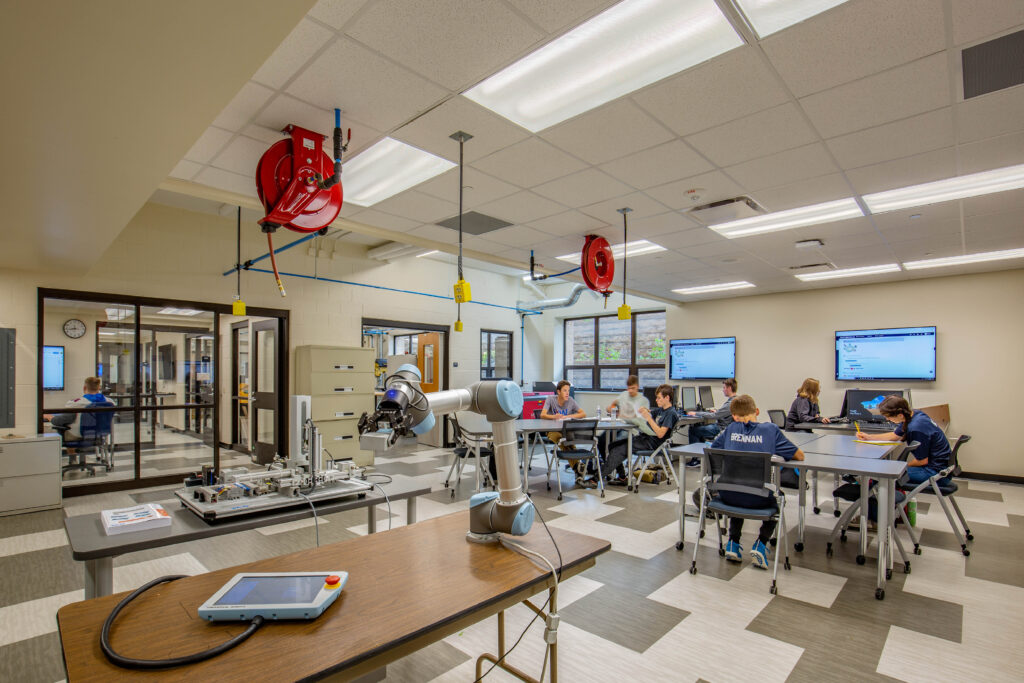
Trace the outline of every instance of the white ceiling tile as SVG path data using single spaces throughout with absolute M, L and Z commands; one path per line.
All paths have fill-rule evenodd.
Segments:
M 892 232 L 901 233 L 918 230 L 929 230 L 932 226 L 953 221 L 959 226 L 959 202 L 955 201 L 917 207 L 875 215 L 873 219 L 878 229 L 884 233 Z M 910 218 L 915 215 L 919 218 Z
M 326 135 L 332 134 L 334 119 L 333 112 L 303 102 L 287 95 L 280 94 L 258 115 L 257 124 L 266 129 L 273 130 L 282 130 L 290 123 Z M 351 128 L 352 137 L 346 159 L 371 145 L 382 137 L 382 133 L 359 123 L 349 120 L 343 111 L 342 118 L 342 130 Z M 324 150 L 331 150 L 333 144 L 329 139 L 324 141 Z M 279 138 L 286 137 L 282 133 Z
M 600 168 L 610 175 L 638 189 L 646 189 L 669 181 L 688 177 L 711 170 L 713 166 L 682 141 L 675 140 L 658 146 L 602 164 Z
M 579 210 L 598 219 L 611 223 L 620 222 L 621 216 L 616 209 L 628 207 L 634 210 L 629 213 L 629 222 L 631 226 L 636 220 L 653 215 L 662 214 L 668 211 L 668 207 L 654 200 L 643 193 L 636 192 L 631 194 L 601 201 L 590 205 L 582 206 Z
M 240 174 L 255 177 L 257 164 L 268 146 L 263 142 L 242 136 L 237 136 L 210 162 L 213 166 Z
M 830 139 L 826 142 L 842 168 L 849 169 L 914 155 L 952 146 L 955 140 L 954 136 L 952 108 L 948 107 L 935 111 Z
M 526 226 L 516 225 L 485 233 L 487 239 L 507 247 L 528 247 L 551 239 L 552 235 L 542 232 Z
M 479 171 L 471 167 L 465 167 L 464 172 L 464 204 L 467 209 L 475 209 L 484 204 L 517 192 L 518 188 Z M 444 199 L 458 202 L 459 168 L 455 167 L 417 187 L 420 191 Z
M 970 142 L 1018 131 L 1024 130 L 1024 84 L 1015 87 L 972 98 L 957 105 L 956 114 L 960 142 Z
M 577 207 L 587 205 L 606 198 L 619 197 L 629 192 L 631 188 L 596 169 L 590 168 L 549 182 L 533 188 L 536 193 L 567 205 Z
M 693 203 L 687 194 L 689 190 L 695 189 L 700 190 L 698 202 L 702 205 L 739 196 L 743 194 L 742 188 L 718 170 L 647 189 L 646 193 L 672 209 L 688 209 L 693 207 Z
M 544 233 L 557 236 L 581 236 L 580 246 L 577 248 L 582 248 L 582 236 L 609 226 L 609 222 L 600 220 L 577 211 L 573 210 L 531 222 L 530 226 Z M 559 255 L 567 252 L 560 252 Z
M 367 0 L 320 0 L 309 10 L 309 15 L 327 24 L 336 29 L 340 29 L 366 4 Z
M 344 115 L 375 129 L 386 131 L 429 109 L 447 95 L 443 89 L 416 75 L 348 39 L 340 38 L 323 52 L 292 81 L 286 92 L 332 113 L 328 126 L 333 122 L 333 109 L 337 107 L 342 109 Z
M 564 212 L 566 207 L 558 203 L 527 191 L 521 191 L 498 200 L 487 203 L 477 207 L 477 211 L 517 224 L 528 223 L 541 218 Z
M 545 35 L 504 4 L 495 0 L 435 0 L 425 3 L 411 3 L 406 0 L 378 0 L 358 16 L 346 29 L 346 33 L 362 43 L 451 90 L 460 90 L 487 76 L 540 42 Z
M 674 139 L 674 135 L 628 99 L 620 99 L 544 131 L 540 136 L 558 147 L 592 164 L 603 163 Z
M 1013 133 L 960 146 L 960 174 L 967 174 L 1024 163 L 1024 133 Z
M 208 163 L 227 143 L 231 138 L 233 134 L 229 131 L 211 126 L 204 132 L 189 151 L 185 154 L 185 158 L 191 161 L 203 164 Z
M 409 219 L 382 212 L 372 208 L 368 208 L 359 212 L 353 219 L 358 222 L 377 227 L 404 232 L 408 232 L 422 224 L 418 221 Z
M 797 251 L 794 245 L 800 241 L 815 239 L 821 240 L 825 244 L 821 249 L 829 258 L 838 251 L 857 246 L 883 244 L 883 239 L 877 232 L 868 218 L 857 218 L 771 233 L 767 233 L 729 240 L 753 254 L 778 253 L 787 250 Z M 817 250 L 808 250 L 807 255 L 811 263 L 824 259 Z M 794 262 L 808 262 L 801 259 L 794 259 Z
M 259 124 L 254 123 L 246 126 L 239 132 L 245 136 L 262 141 L 268 146 L 286 137 L 282 131 L 268 128 Z
M 725 169 L 739 184 L 749 190 L 788 184 L 805 179 L 833 173 L 839 170 L 822 144 L 815 143 L 739 164 Z
M 853 194 L 841 174 L 837 173 L 810 179 L 798 183 L 780 187 L 761 190 L 751 193 L 752 197 L 769 212 L 774 212 L 849 197 Z
M 555 179 L 584 168 L 586 164 L 572 157 L 551 145 L 535 137 L 531 137 L 474 162 L 474 166 L 491 175 L 521 187 L 531 187 Z
M 432 223 L 446 219 L 458 213 L 458 206 L 456 202 L 445 200 L 413 190 L 406 191 L 375 204 L 374 209 L 424 223 Z
M 659 236 L 656 243 L 667 248 L 672 249 L 682 254 L 687 254 L 688 250 L 697 246 L 713 243 L 721 243 L 726 240 L 711 229 L 702 227 L 679 231 Z
M 292 31 L 254 75 L 252 80 L 279 90 L 293 76 L 334 36 L 333 31 L 307 19 L 303 19 Z
M 731 51 L 697 67 L 662 81 L 632 95 L 636 102 L 679 135 L 686 135 L 709 128 L 743 116 L 781 104 L 790 98 L 764 63 L 756 47 L 744 46 Z
M 250 175 L 243 175 L 208 166 L 204 168 L 195 176 L 194 181 L 201 184 L 249 196 L 256 197 L 256 188 L 254 177 Z
M 229 130 L 239 132 L 253 119 L 257 111 L 266 104 L 273 95 L 274 91 L 260 84 L 251 81 L 246 83 L 222 112 L 214 120 L 213 124 L 218 127 Z
M 799 113 L 795 104 L 788 103 L 687 137 L 686 141 L 714 163 L 723 167 L 810 143 L 816 140 L 816 136 Z
M 794 94 L 800 97 L 858 79 L 943 50 L 945 46 L 943 3 L 932 0 L 900 0 L 896 2 L 879 2 L 875 0 L 862 0 L 848 3 L 766 38 L 760 45 Z
M 202 167 L 201 164 L 182 159 L 173 169 L 170 174 L 171 177 L 190 180 L 196 175 Z
M 953 147 L 854 169 L 845 173 L 858 194 L 863 194 L 884 191 L 947 178 L 956 175 L 956 161 Z
M 1016 27 L 1024 24 L 1024 3 L 1014 0 L 952 0 L 953 41 L 957 45 L 973 42 Z
M 639 239 L 646 239 L 660 244 L 657 239 L 664 235 L 687 231 L 699 227 L 697 223 L 693 222 L 677 211 L 670 211 L 657 215 L 634 219 L 630 219 L 629 228 L 630 236 Z
M 457 244 L 457 231 L 441 226 L 434 224 L 426 224 L 418 227 L 410 231 L 410 233 L 420 237 L 446 243 L 452 243 Z
M 616 4 L 617 0 L 559 0 L 555 2 L 548 0 L 509 0 L 509 2 L 536 24 L 548 32 L 555 32 L 572 25 L 579 23 L 611 5 Z
M 531 133 L 461 96 L 455 96 L 395 131 L 392 137 L 452 161 L 458 162 L 458 143 L 450 138 L 451 134 L 461 130 L 475 136 L 464 144 L 464 157 L 467 164 L 529 137 Z
M 946 106 L 950 103 L 948 65 L 945 53 L 939 53 L 867 78 L 808 96 L 800 100 L 800 104 L 822 136 L 828 138 L 867 128 Z
M 1024 189 L 1019 189 L 970 198 L 962 200 L 964 207 L 964 214 L 969 217 L 982 216 L 989 214 L 1006 214 L 1010 212 L 1014 214 L 1024 209 Z M 1018 228 L 1022 237 L 1024 237 L 1024 223 L 1019 223 Z
M 585 239 L 581 236 L 574 235 L 570 237 L 560 237 L 539 243 L 533 247 L 537 257 L 544 259 L 542 265 L 559 273 L 564 266 L 568 266 L 567 262 L 557 260 L 558 256 L 576 252 L 581 253 Z

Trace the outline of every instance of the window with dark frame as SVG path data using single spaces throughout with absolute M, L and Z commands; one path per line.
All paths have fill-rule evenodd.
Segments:
M 481 329 L 481 356 L 480 379 L 512 379 L 512 333 L 507 331 L 485 330 Z
M 633 373 L 639 376 L 641 387 L 656 386 L 664 382 L 667 356 L 667 343 L 665 311 L 634 312 L 629 320 L 620 320 L 614 315 L 567 319 L 563 323 L 564 338 L 563 377 L 577 389 L 618 391 L 626 388 L 626 378 Z
M 415 355 L 418 349 L 417 344 L 418 338 L 418 334 L 405 334 L 403 335 L 396 335 L 392 337 L 393 343 L 394 355 L 410 354 Z

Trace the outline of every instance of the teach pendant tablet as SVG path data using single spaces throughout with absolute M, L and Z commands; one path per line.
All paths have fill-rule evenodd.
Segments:
M 197 609 L 199 616 L 210 621 L 250 621 L 258 615 L 267 620 L 315 619 L 336 600 L 348 578 L 347 571 L 327 572 L 251 573 L 237 574 Z

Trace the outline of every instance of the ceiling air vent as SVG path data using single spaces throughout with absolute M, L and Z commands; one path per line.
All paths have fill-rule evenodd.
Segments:
M 706 225 L 712 225 L 761 215 L 767 212 L 756 201 L 746 195 L 734 198 L 707 203 L 693 208 L 686 211 L 687 215 Z
M 990 41 L 962 50 L 963 91 L 965 100 L 978 96 L 1004 89 L 1024 83 L 1024 29 Z
M 513 224 L 498 218 L 486 215 L 474 211 L 470 211 L 463 214 L 462 228 L 464 233 L 472 235 L 480 235 L 512 225 Z M 458 231 L 459 223 L 459 216 L 457 215 L 437 223 L 437 225 Z
M 797 271 L 814 268 L 826 268 L 830 270 L 835 270 L 836 266 L 832 263 L 821 262 L 823 263 L 806 264 L 806 265 L 789 266 L 788 269 L 792 271 Z

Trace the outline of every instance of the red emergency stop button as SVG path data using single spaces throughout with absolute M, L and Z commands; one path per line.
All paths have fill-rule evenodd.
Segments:
M 340 577 L 336 575 L 331 575 L 325 578 L 325 587 L 329 589 L 334 589 L 339 587 L 340 583 Z

